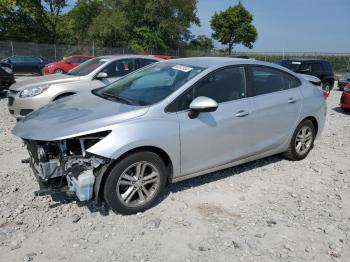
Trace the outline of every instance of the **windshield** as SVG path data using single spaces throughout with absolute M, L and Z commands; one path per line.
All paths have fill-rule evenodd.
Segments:
M 85 76 L 89 74 L 102 65 L 110 61 L 110 59 L 104 58 L 95 58 L 85 62 L 71 70 L 67 73 L 68 75 L 81 76 Z
M 151 105 L 164 99 L 195 76 L 204 70 L 204 68 L 195 67 L 191 67 L 164 62 L 155 64 L 128 75 L 106 87 L 94 92 L 95 94 L 110 100 L 115 100 L 119 102 L 141 106 Z

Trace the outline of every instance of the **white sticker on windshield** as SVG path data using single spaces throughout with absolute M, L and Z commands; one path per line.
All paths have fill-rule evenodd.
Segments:
M 292 64 L 300 65 L 301 63 L 302 62 L 297 62 L 293 61 Z
M 177 66 L 173 66 L 172 69 L 180 70 L 181 71 L 186 72 L 190 72 L 193 68 L 181 65 L 175 65 Z

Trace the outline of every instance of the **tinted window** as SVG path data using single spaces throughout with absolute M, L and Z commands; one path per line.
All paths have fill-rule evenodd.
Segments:
M 102 71 L 108 74 L 108 77 L 121 77 L 134 71 L 134 60 L 132 59 L 121 59 L 123 60 L 118 60 L 111 63 L 105 67 Z
M 240 67 L 232 67 L 219 70 L 213 73 L 202 79 L 198 82 L 191 88 L 179 97 L 168 109 L 168 111 L 173 112 L 180 111 L 188 109 L 190 104 L 194 98 L 201 96 L 209 97 L 220 103 L 240 99 L 246 97 L 245 79 L 245 75 L 244 68 Z
M 324 63 L 323 61 L 323 66 L 326 71 L 328 72 L 332 72 L 333 71 L 332 67 L 330 63 L 325 61 Z
M 38 58 L 34 57 L 24 57 L 24 61 L 27 62 L 33 63 L 42 61 Z
M 299 85 L 300 81 L 294 77 L 288 74 L 278 70 L 266 67 L 251 67 L 251 80 L 255 95 L 260 95 L 275 92 L 281 91 L 293 88 Z
M 79 60 L 80 63 L 82 63 L 86 61 L 92 59 L 90 58 L 80 57 Z
M 70 60 L 71 63 L 81 63 L 81 62 L 80 58 L 76 57 L 72 58 Z
M 156 60 L 150 59 L 138 59 L 138 68 L 141 68 L 154 63 L 159 61 Z
M 24 57 L 20 56 L 13 56 L 15 57 L 11 57 L 8 59 L 12 62 L 16 63 L 20 62 L 24 62 Z
M 311 65 L 311 69 L 313 73 L 321 73 L 323 70 L 323 68 L 321 63 L 314 63 Z

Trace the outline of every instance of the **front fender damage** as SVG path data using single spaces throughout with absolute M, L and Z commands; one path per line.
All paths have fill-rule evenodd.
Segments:
M 95 195 L 95 200 L 98 200 L 99 193 L 99 189 L 102 179 L 101 179 L 111 162 L 111 159 L 93 154 L 87 152 L 87 149 L 97 143 L 111 132 L 105 131 L 97 133 L 64 140 L 52 141 L 24 140 L 28 150 L 30 157 L 29 163 L 32 168 L 42 190 L 46 192 L 51 190 L 56 191 L 66 192 L 71 194 L 75 194 L 80 201 L 84 201 L 91 200 Z

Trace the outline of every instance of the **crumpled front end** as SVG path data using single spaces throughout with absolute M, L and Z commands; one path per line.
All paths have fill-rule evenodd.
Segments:
M 108 135 L 109 131 L 105 131 L 97 133 L 64 140 L 54 141 L 41 141 L 24 139 L 24 141 L 27 147 L 30 157 L 29 163 L 34 172 L 37 179 L 42 190 L 48 190 L 63 191 L 73 193 L 77 196 L 80 201 L 84 201 L 92 199 L 96 194 L 94 188 L 97 178 L 101 173 L 101 170 L 110 163 L 110 159 L 89 153 L 86 150 L 97 143 Z

